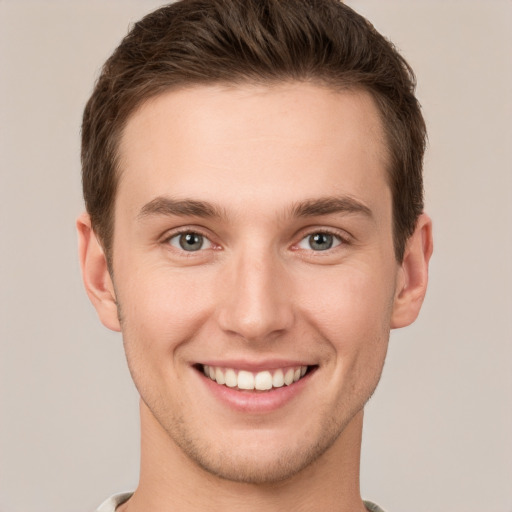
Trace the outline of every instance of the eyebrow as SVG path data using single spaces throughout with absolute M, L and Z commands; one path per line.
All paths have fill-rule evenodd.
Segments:
M 189 199 L 179 200 L 164 196 L 159 196 L 146 204 L 142 207 L 138 215 L 139 219 L 150 216 L 158 215 L 169 216 L 192 216 L 204 218 L 220 218 L 225 216 L 219 208 L 212 204 L 207 202 Z
M 356 214 L 362 214 L 367 217 L 373 218 L 372 210 L 361 202 L 349 196 L 343 196 L 341 197 L 325 197 L 303 201 L 294 205 L 292 209 L 292 216 L 299 217 L 310 217 L 341 213 Z
M 140 219 L 151 216 L 191 216 L 203 218 L 226 218 L 227 216 L 222 209 L 209 202 L 190 199 L 175 199 L 165 196 L 160 196 L 143 205 L 137 217 Z M 334 214 L 346 213 L 351 214 L 362 214 L 367 217 L 373 218 L 372 210 L 359 201 L 349 196 L 335 197 L 330 196 L 319 198 L 306 200 L 294 204 L 290 210 L 290 217 L 303 218 Z

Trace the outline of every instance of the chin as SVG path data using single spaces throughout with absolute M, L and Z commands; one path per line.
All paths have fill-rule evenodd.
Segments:
M 295 451 L 287 450 L 281 450 L 277 453 L 263 455 L 261 450 L 257 453 L 232 453 L 227 455 L 221 452 L 215 454 L 195 453 L 190 451 L 186 454 L 200 467 L 208 473 L 224 480 L 239 483 L 258 485 L 267 485 L 278 484 L 291 479 L 313 463 L 327 448 L 321 450 L 300 450 Z
M 167 434 L 189 460 L 209 474 L 227 481 L 257 485 L 272 485 L 286 482 L 312 466 L 315 461 L 323 457 L 341 436 L 348 422 L 338 423 L 331 420 L 295 432 L 295 435 L 281 435 L 267 431 L 245 432 L 241 437 L 231 434 L 221 437 L 217 436 L 207 439 L 190 436 L 190 430 L 182 430 L 178 428 L 167 429 Z

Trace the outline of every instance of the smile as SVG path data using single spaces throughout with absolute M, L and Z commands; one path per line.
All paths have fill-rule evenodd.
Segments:
M 254 372 L 243 370 L 239 370 L 232 368 L 217 367 L 208 365 L 203 365 L 202 370 L 205 376 L 219 384 L 231 388 L 236 388 L 240 390 L 245 390 L 268 391 L 272 389 L 290 385 L 298 381 L 305 376 L 308 370 L 308 366 L 300 366 Z

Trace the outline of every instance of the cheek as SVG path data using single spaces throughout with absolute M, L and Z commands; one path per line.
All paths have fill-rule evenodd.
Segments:
M 327 343 L 323 345 L 324 351 L 324 362 L 337 375 L 339 394 L 338 398 L 342 401 L 346 400 L 347 393 L 366 398 L 372 393 L 380 377 L 388 345 L 394 286 L 392 278 L 393 274 L 385 272 L 379 274 L 369 268 L 337 269 L 324 277 L 315 279 L 314 293 L 310 293 L 306 308 L 309 322 Z
M 163 271 L 152 274 L 132 274 L 125 286 L 120 286 L 118 298 L 122 309 L 122 328 L 123 340 L 127 362 L 133 380 L 142 398 L 152 409 L 157 410 L 170 406 L 165 404 L 170 400 L 177 400 L 174 406 L 179 407 L 180 396 L 168 397 L 168 390 L 174 387 L 185 367 L 180 359 L 182 352 L 180 348 L 192 340 L 203 324 L 207 307 L 204 293 L 188 279 L 181 279 L 177 276 L 169 277 Z
M 394 282 L 392 272 L 385 272 L 380 274 L 369 268 L 349 268 L 345 267 L 318 274 L 308 282 L 313 282 L 314 286 L 303 287 L 300 294 L 303 298 L 302 305 L 311 320 L 317 326 L 318 330 L 325 333 L 327 338 L 333 340 L 358 341 L 370 340 L 380 333 L 389 331 L 394 291 Z
M 119 299 L 122 309 L 122 318 L 123 334 L 128 344 L 137 344 L 140 348 L 144 347 L 145 357 L 151 354 L 156 358 L 161 356 L 165 353 L 172 353 L 176 347 L 190 340 L 208 317 L 209 305 L 211 301 L 203 280 L 200 276 L 162 270 L 148 272 L 132 274 L 126 286 L 121 286 L 119 292 Z

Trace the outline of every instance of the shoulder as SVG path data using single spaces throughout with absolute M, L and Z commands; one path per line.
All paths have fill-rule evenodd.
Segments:
M 115 512 L 116 508 L 120 505 L 126 501 L 132 496 L 133 492 L 126 492 L 118 494 L 112 496 L 105 501 L 97 508 L 96 512 Z
M 374 503 L 369 501 L 364 501 L 364 504 L 368 512 L 386 512 Z
M 98 508 L 95 512 L 115 512 L 116 508 L 120 505 L 126 501 L 132 496 L 133 492 L 126 492 L 118 494 L 112 496 L 103 502 Z M 373 503 L 368 501 L 364 501 L 365 506 L 369 512 L 384 512 L 379 506 Z

